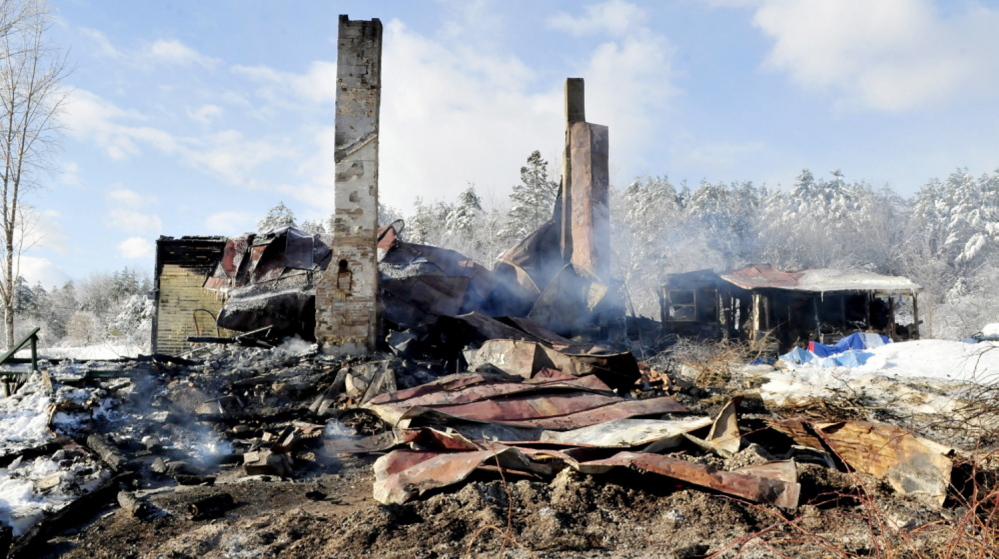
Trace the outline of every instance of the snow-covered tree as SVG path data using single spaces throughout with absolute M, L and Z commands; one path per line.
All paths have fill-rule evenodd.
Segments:
M 327 230 L 321 221 L 306 220 L 299 226 L 302 230 L 313 235 L 327 235 Z
M 710 246 L 708 235 L 701 227 L 699 221 L 691 216 L 688 209 L 692 194 L 684 184 L 677 188 L 664 177 L 641 177 L 622 191 L 612 190 L 611 219 L 613 255 L 612 260 L 612 274 L 624 282 L 635 311 L 641 315 L 658 318 L 658 289 L 665 282 L 667 274 L 707 268 L 723 268 L 725 263 L 723 256 Z
M 439 245 L 445 237 L 447 231 L 446 226 L 449 216 L 453 209 L 453 205 L 441 201 L 425 202 L 421 197 L 417 197 L 414 203 L 412 215 L 406 221 L 405 237 L 407 241 L 422 244 Z
M 685 212 L 694 221 L 690 225 L 699 227 L 703 232 L 711 249 L 719 254 L 728 267 L 735 267 L 745 263 L 752 258 L 758 244 L 759 226 L 759 214 L 768 195 L 766 188 L 754 186 L 751 182 L 713 185 L 704 181 L 696 190 L 691 193 L 685 207 Z
M 296 225 L 294 214 L 288 207 L 284 205 L 282 200 L 282 202 L 270 209 L 262 220 L 258 221 L 257 226 L 257 232 L 263 233 L 273 229 L 292 226 Z
M 460 193 L 447 215 L 446 230 L 446 235 L 451 238 L 469 237 L 473 235 L 475 226 L 482 216 L 483 211 L 481 198 L 475 191 L 475 186 L 470 184 L 468 188 Z
M 542 159 L 539 151 L 535 151 L 528 157 L 526 166 L 520 167 L 521 183 L 514 186 L 510 197 L 511 205 L 508 215 L 507 226 L 503 233 L 507 241 L 516 242 L 531 234 L 543 224 L 552 218 L 554 205 L 559 189 L 559 183 L 549 177 L 548 162 Z
M 382 226 L 390 224 L 399 219 L 403 218 L 402 213 L 396 208 L 390 205 L 379 203 L 378 208 L 378 225 Z

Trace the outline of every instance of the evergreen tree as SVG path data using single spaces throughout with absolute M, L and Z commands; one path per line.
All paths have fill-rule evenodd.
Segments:
M 418 196 L 414 203 L 414 213 L 406 222 L 406 240 L 415 243 L 439 246 L 446 236 L 446 228 L 453 206 L 442 201 L 428 203 Z
M 326 235 L 327 233 L 326 228 L 321 221 L 306 220 L 301 224 L 300 228 L 304 231 L 310 234 L 315 235 Z
M 296 224 L 293 212 L 282 203 L 284 202 L 279 202 L 279 204 L 269 210 L 264 218 L 257 223 L 257 229 L 258 233 L 264 233 L 270 230 L 285 227 L 297 226 Z
M 511 207 L 508 213 L 508 223 L 502 235 L 510 242 L 516 242 L 532 233 L 551 218 L 559 188 L 559 182 L 549 178 L 548 169 L 548 162 L 542 159 L 539 151 L 535 151 L 528 157 L 526 166 L 520 167 L 521 183 L 514 186 L 510 196 Z
M 476 192 L 474 185 L 470 184 L 468 188 L 459 194 L 455 203 L 447 215 L 446 233 L 448 237 L 453 238 L 469 237 L 473 234 L 476 223 L 481 217 L 483 212 L 482 201 Z

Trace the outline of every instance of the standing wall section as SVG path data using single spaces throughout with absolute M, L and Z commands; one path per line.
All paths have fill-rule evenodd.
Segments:
M 185 237 L 178 239 L 162 236 L 157 242 L 155 281 L 155 310 L 152 332 L 152 352 L 173 355 L 180 354 L 193 346 L 186 338 L 197 335 L 229 337 L 233 333 L 227 330 L 217 331 L 215 321 L 224 302 L 219 293 L 203 287 L 205 280 L 213 270 L 224 250 L 225 239 L 218 237 Z

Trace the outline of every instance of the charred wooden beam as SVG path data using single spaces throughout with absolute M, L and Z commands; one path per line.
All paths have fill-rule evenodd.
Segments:
M 224 515 L 227 511 L 235 506 L 234 500 L 231 494 L 222 492 L 199 498 L 189 503 L 187 509 L 192 520 L 201 520 L 215 518 Z
M 147 516 L 150 510 L 148 503 L 137 498 L 134 493 L 127 491 L 120 491 L 117 496 L 117 501 L 121 508 L 127 512 L 132 516 L 138 518 L 143 518 Z
M 86 442 L 86 446 L 95 452 L 105 464 L 107 464 L 114 472 L 119 473 L 127 467 L 127 460 L 107 438 L 99 434 L 93 433 L 88 436 Z

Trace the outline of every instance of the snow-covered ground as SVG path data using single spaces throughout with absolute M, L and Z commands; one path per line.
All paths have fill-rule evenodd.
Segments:
M 761 387 L 761 395 L 767 403 L 780 407 L 801 404 L 818 399 L 848 399 L 873 405 L 893 406 L 893 411 L 904 414 L 929 414 L 950 413 L 965 406 L 968 386 L 999 383 L 999 342 L 984 342 L 976 344 L 942 340 L 919 340 L 889 344 L 861 351 L 870 354 L 863 365 L 854 368 L 838 367 L 824 368 L 817 364 L 797 365 L 781 361 L 779 370 L 762 373 L 767 380 Z
M 15 537 L 21 535 L 44 515 L 58 510 L 79 497 L 81 493 L 92 491 L 111 475 L 92 458 L 82 451 L 68 450 L 59 450 L 51 457 L 42 457 L 23 461 L 19 458 L 5 468 L 0 468 L 0 521 L 13 527 Z
M 46 347 L 37 349 L 39 358 L 51 358 L 85 360 L 111 360 L 125 357 L 134 358 L 141 354 L 149 354 L 149 348 L 143 345 L 127 344 L 95 344 L 95 345 L 64 347 Z M 17 357 L 30 357 L 30 349 L 24 349 L 18 352 Z
M 109 475 L 94 458 L 81 450 L 70 448 L 59 450 L 51 457 L 41 457 L 28 460 L 16 459 L 6 467 L 0 467 L 0 522 L 12 525 L 15 535 L 20 535 L 45 513 L 57 510 L 78 497 L 82 491 L 90 491 Z M 24 449 L 40 446 L 57 435 L 78 433 L 92 420 L 106 415 L 112 402 L 102 390 L 88 390 L 55 383 L 51 391 L 40 375 L 32 375 L 14 396 L 0 399 L 0 456 L 15 454 Z M 72 373 L 72 366 L 63 366 L 59 372 L 52 370 L 53 376 Z

